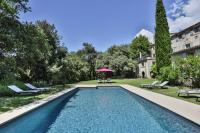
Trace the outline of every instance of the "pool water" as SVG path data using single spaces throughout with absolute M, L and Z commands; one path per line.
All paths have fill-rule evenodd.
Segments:
M 99 87 L 99 89 L 95 89 L 87 88 L 81 89 L 70 98 L 69 97 L 62 97 L 49 104 L 42 107 L 0 128 L 0 133 L 200 133 L 200 127 L 181 117 L 134 94 L 123 89 L 119 87 Z

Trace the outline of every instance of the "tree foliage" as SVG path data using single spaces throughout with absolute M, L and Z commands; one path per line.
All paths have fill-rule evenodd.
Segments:
M 140 36 L 135 38 L 131 43 L 130 46 L 130 51 L 133 59 L 134 58 L 138 58 L 141 52 L 142 55 L 148 54 L 149 50 L 150 43 L 147 37 L 140 35 Z
M 50 51 L 49 49 L 51 56 L 49 62 L 50 66 L 51 65 L 54 63 L 55 63 L 57 56 L 61 56 L 61 55 L 63 49 L 61 48 L 59 48 L 60 42 L 60 38 L 61 38 L 58 34 L 58 32 L 55 27 L 55 26 L 50 24 L 45 20 L 43 21 L 37 21 L 36 24 L 38 26 L 42 29 L 44 33 L 47 37 L 48 38 L 47 42 L 48 40 L 48 44 L 50 47 Z M 59 53 L 60 51 L 61 53 Z
M 19 74 L 19 76 L 18 78 L 29 81 L 32 80 L 36 81 L 39 80 L 43 80 L 43 79 L 46 75 L 45 76 L 46 71 L 46 67 L 49 59 L 50 53 L 50 47 L 48 44 L 48 39 L 47 37 L 41 28 L 37 26 L 32 23 L 28 23 L 24 24 L 24 29 L 22 35 L 21 43 L 20 44 L 19 43 L 15 52 L 16 56 L 17 66 Z
M 17 45 L 19 37 L 18 35 L 22 29 L 22 26 L 18 19 L 18 15 L 20 11 L 21 11 L 25 12 L 30 10 L 29 6 L 28 8 L 27 6 L 28 0 L 14 0 L 16 1 L 10 0 L 1 0 L 0 3 L 0 55 L 3 59 L 3 54 L 15 49 L 16 44 Z
M 21 31 L 23 31 L 23 26 L 19 20 L 18 21 L 18 16 L 19 12 L 23 11 L 24 12 L 31 10 L 29 9 L 31 8 L 27 7 L 28 0 L 14 0 L 16 1 L 10 0 L 1 0 L 0 3 L 0 62 L 1 66 L 0 69 L 1 77 L 0 75 L 0 80 L 4 80 L 8 78 L 9 77 L 14 77 L 14 71 L 16 70 L 15 65 L 16 62 L 13 56 L 12 56 L 18 46 L 18 44 L 21 45 L 20 38 L 21 40 Z M 7 68 L 4 68 L 5 65 L 8 65 Z M 10 62 L 12 61 L 13 63 Z
M 30 11 L 30 9 L 27 5 L 29 1 L 30 0 L 1 0 L 0 3 L 0 8 L 1 16 L 11 17 L 15 18 L 13 17 L 18 17 L 19 12 L 25 12 Z
M 180 61 L 179 61 L 181 73 L 181 77 L 182 77 L 187 80 L 191 79 L 192 81 L 193 87 L 195 87 L 199 88 L 200 86 L 200 68 L 199 70 L 200 66 L 200 55 L 196 56 L 190 56 L 185 59 L 183 59 Z
M 164 9 L 163 1 L 161 0 L 157 0 L 156 13 L 156 21 L 155 36 L 156 58 L 156 62 L 158 71 L 158 73 L 160 69 L 165 66 L 169 66 L 171 63 L 171 41 L 170 37 L 169 28 L 166 16 L 165 7 Z
M 104 53 L 99 54 L 97 58 L 97 69 L 99 68 L 106 67 L 110 68 L 114 70 L 114 76 L 117 77 L 136 77 L 136 73 L 137 61 L 133 60 L 129 49 L 129 45 L 122 45 L 118 46 L 114 45 L 111 47 Z
M 160 70 L 160 74 L 158 75 L 158 79 L 160 79 L 162 81 L 169 81 L 169 83 L 173 85 L 177 85 L 181 83 L 182 79 L 181 81 L 181 75 L 180 77 L 181 72 L 179 68 L 180 68 L 179 66 L 175 65 L 173 66 L 162 67 Z
M 94 79 L 96 75 L 96 69 L 95 71 L 97 52 L 93 46 L 92 44 L 88 43 L 83 43 L 83 49 L 79 50 L 77 53 L 82 60 L 87 62 L 87 65 L 89 69 L 89 77 L 90 79 Z
M 160 69 L 160 73 L 158 77 L 163 81 L 165 80 L 170 81 L 171 84 L 182 84 L 186 83 L 190 81 L 192 81 L 192 86 L 195 88 L 199 88 L 200 86 L 200 69 L 199 71 L 200 63 L 200 55 L 196 56 L 190 56 L 184 59 L 180 57 L 175 59 L 172 65 L 165 67 L 163 67 Z

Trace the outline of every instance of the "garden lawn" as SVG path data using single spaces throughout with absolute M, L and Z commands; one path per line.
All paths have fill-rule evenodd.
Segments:
M 146 84 L 151 83 L 156 80 L 152 79 L 112 79 L 112 83 L 113 82 L 112 84 L 128 84 L 134 86 L 139 87 L 141 83 L 142 84 Z M 97 84 L 97 80 L 92 80 L 88 81 L 84 81 L 78 83 L 80 84 Z
M 47 92 L 43 92 L 42 94 L 25 96 L 21 96 L 17 95 L 15 97 L 10 96 L 0 97 L 0 114 L 4 112 L 8 111 L 21 106 L 31 103 L 35 101 L 40 100 L 49 96 L 56 93 L 61 91 L 67 88 L 70 88 L 70 86 L 63 87 L 61 86 L 53 86 L 55 87 L 51 87 L 51 90 Z
M 156 88 L 150 89 L 140 88 L 142 89 L 149 90 L 147 91 L 152 91 L 156 93 L 158 93 L 169 96 L 179 99 L 183 100 L 197 104 L 199 104 L 200 106 L 200 102 L 196 102 L 196 97 L 194 96 L 187 97 L 185 96 L 178 97 L 177 95 L 177 91 L 180 89 L 177 87 L 170 87 L 167 89 L 162 89 Z M 152 79 L 115 79 L 111 81 L 115 82 L 112 84 L 126 84 L 138 87 L 140 87 L 140 84 L 144 84 L 151 83 L 156 80 Z M 90 80 L 92 81 L 87 81 L 79 82 L 79 84 L 97 84 L 97 80 Z

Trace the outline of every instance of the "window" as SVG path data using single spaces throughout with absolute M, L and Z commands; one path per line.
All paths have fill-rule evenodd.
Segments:
M 195 38 L 196 40 L 198 37 L 198 35 L 196 35 Z
M 187 49 L 191 47 L 190 44 L 187 44 L 185 45 L 186 49 Z

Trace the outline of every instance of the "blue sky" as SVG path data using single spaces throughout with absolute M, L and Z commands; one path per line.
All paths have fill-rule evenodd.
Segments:
M 27 21 L 46 20 L 52 24 L 56 24 L 55 25 L 59 33 L 62 37 L 62 41 L 65 45 L 70 51 L 75 51 L 82 48 L 82 42 L 90 42 L 95 46 L 97 50 L 101 51 L 105 51 L 109 47 L 115 44 L 123 44 L 131 42 L 133 38 L 141 29 L 145 29 L 149 30 L 153 32 L 155 23 L 155 5 L 156 0 L 55 0 L 30 0 L 29 4 L 32 8 L 32 12 L 25 13 L 20 16 L 22 21 Z M 174 0 L 164 0 L 165 5 L 168 11 L 170 5 Z

